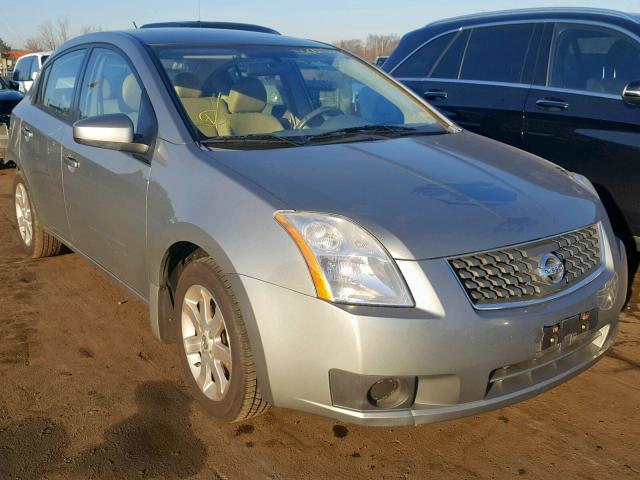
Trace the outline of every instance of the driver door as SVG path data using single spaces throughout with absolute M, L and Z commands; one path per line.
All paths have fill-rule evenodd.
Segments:
M 640 182 L 640 107 L 624 103 L 621 95 L 625 85 L 631 81 L 640 79 L 640 45 L 624 33 L 605 27 L 575 23 L 548 25 L 545 32 L 538 62 L 537 85 L 533 85 L 526 101 L 523 138 L 524 148 L 565 168 L 585 175 L 596 185 L 617 233 L 640 235 L 640 198 L 637 193 Z

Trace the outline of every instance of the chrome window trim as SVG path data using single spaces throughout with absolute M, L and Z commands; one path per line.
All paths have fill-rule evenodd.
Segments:
M 532 84 L 531 87 L 532 89 L 555 92 L 560 92 L 585 96 L 597 97 L 616 100 L 622 101 L 622 96 L 620 95 L 611 94 L 599 92 L 595 92 L 584 90 L 574 89 L 570 89 L 558 87 L 546 86 Z
M 454 83 L 471 84 L 486 85 L 502 87 L 529 88 L 533 85 L 532 84 L 524 83 L 500 82 L 494 81 L 471 80 L 457 79 L 437 78 L 421 77 L 398 77 L 397 80 L 401 81 L 424 81 L 445 82 Z
M 473 252 L 444 258 L 450 270 L 468 301 L 475 310 L 482 311 L 492 311 L 526 307 L 552 301 L 570 294 L 591 283 L 605 271 L 606 265 L 606 257 L 604 238 L 605 232 L 601 221 L 599 221 L 594 224 L 588 225 L 566 232 L 512 245 L 504 246 L 478 252 Z M 496 251 L 496 250 L 522 247 L 533 243 L 550 239 L 582 230 L 594 225 L 597 226 L 600 255 L 600 266 L 588 276 L 579 282 L 574 284 L 563 290 L 542 298 L 521 301 L 497 303 L 475 304 L 465 289 L 460 279 L 456 273 L 450 261 L 464 256 L 482 254 Z
M 480 23 L 452 29 L 441 33 L 428 39 L 412 51 L 387 73 L 393 76 L 393 72 L 419 50 L 439 37 L 456 32 L 460 32 L 470 29 L 495 26 L 521 24 L 525 23 L 540 24 L 547 24 L 551 23 L 556 24 L 574 24 L 596 26 L 614 30 L 624 34 L 634 39 L 640 45 L 640 36 L 622 27 L 605 22 L 588 20 L 555 18 L 547 18 L 543 19 L 517 20 L 508 21 L 510 20 Z M 576 93 L 598 96 L 606 95 L 608 99 L 611 96 L 617 98 L 614 94 L 600 94 L 584 90 L 575 90 Z M 547 62 L 550 62 L 552 43 L 547 54 Z M 420 77 L 411 80 L 435 80 L 437 79 Z M 545 87 L 552 88 L 547 85 L 542 86 L 532 83 L 531 86 L 537 88 Z M 547 65 L 547 77 L 546 82 L 548 85 L 549 64 Z M 465 81 L 472 83 L 481 84 L 481 81 Z M 458 79 L 445 79 L 453 81 L 462 81 Z M 500 82 L 485 83 L 488 84 L 500 84 Z M 553 35 L 555 40 L 555 30 Z
M 412 81 L 420 81 L 422 82 L 429 81 L 445 83 L 454 83 L 480 85 L 502 87 L 518 88 L 533 89 L 547 91 L 561 92 L 586 96 L 598 97 L 622 101 L 621 96 L 606 93 L 586 91 L 574 89 L 568 89 L 557 87 L 551 87 L 533 84 L 525 83 L 499 82 L 493 81 L 469 80 L 440 78 L 418 77 L 398 77 L 395 79 L 401 82 Z

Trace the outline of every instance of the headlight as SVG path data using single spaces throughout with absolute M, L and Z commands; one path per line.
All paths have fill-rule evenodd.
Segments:
M 588 178 L 581 174 L 575 172 L 567 171 L 567 173 L 571 179 L 587 190 L 592 193 L 599 198 L 599 194 L 592 183 Z
M 395 263 L 377 240 L 365 230 L 344 218 L 325 214 L 305 212 L 276 212 L 275 218 L 291 236 L 301 252 L 308 267 L 319 298 L 338 303 L 395 306 L 413 306 L 413 300 L 403 279 Z

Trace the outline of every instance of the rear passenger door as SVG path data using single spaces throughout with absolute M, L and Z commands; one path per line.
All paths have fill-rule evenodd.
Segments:
M 74 246 L 141 295 L 146 297 L 148 282 L 145 260 L 146 240 L 146 198 L 150 169 L 151 148 L 148 156 L 85 145 L 74 142 L 72 132 L 68 131 L 63 139 L 63 180 L 67 211 Z M 124 113 L 130 118 L 134 126 L 134 141 L 151 145 L 155 134 L 155 118 L 148 98 L 134 68 L 121 51 L 101 46 L 92 49 L 79 90 L 77 104 L 77 117 L 81 119 L 98 115 Z
M 626 34 L 613 28 L 579 23 L 548 24 L 543 41 L 543 46 L 535 81 L 527 101 L 524 125 L 524 148 L 568 169 L 585 175 L 597 186 L 616 232 L 640 237 L 640 107 L 623 102 L 621 94 L 627 82 L 640 79 L 640 43 Z
M 65 207 L 62 180 L 61 160 L 62 152 L 62 138 L 71 134 L 73 117 L 73 102 L 75 89 L 87 51 L 82 48 L 57 56 L 45 70 L 38 84 L 38 90 L 31 100 L 34 108 L 24 108 L 20 125 L 20 166 L 25 172 L 35 206 L 45 228 L 65 240 L 70 237 Z
M 392 73 L 416 92 L 441 110 L 452 120 L 462 127 L 483 135 L 514 145 L 521 145 L 522 114 L 530 83 L 541 26 L 533 23 L 517 23 L 504 25 L 484 26 L 448 33 L 429 42 L 396 68 Z M 414 75 L 424 75 L 407 77 L 412 68 Z

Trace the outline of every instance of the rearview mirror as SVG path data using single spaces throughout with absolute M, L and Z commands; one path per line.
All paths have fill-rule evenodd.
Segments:
M 10 89 L 14 90 L 19 91 L 19 83 L 15 81 L 11 80 L 9 80 L 8 83 Z
M 640 105 L 640 80 L 636 80 L 627 84 L 623 90 L 622 94 L 622 98 L 624 102 L 632 105 Z
M 82 144 L 107 149 L 123 151 L 140 154 L 145 154 L 148 150 L 148 145 L 134 142 L 134 127 L 132 121 L 127 115 L 120 113 L 113 114 L 99 115 L 76 121 L 73 125 L 73 135 L 76 142 Z

